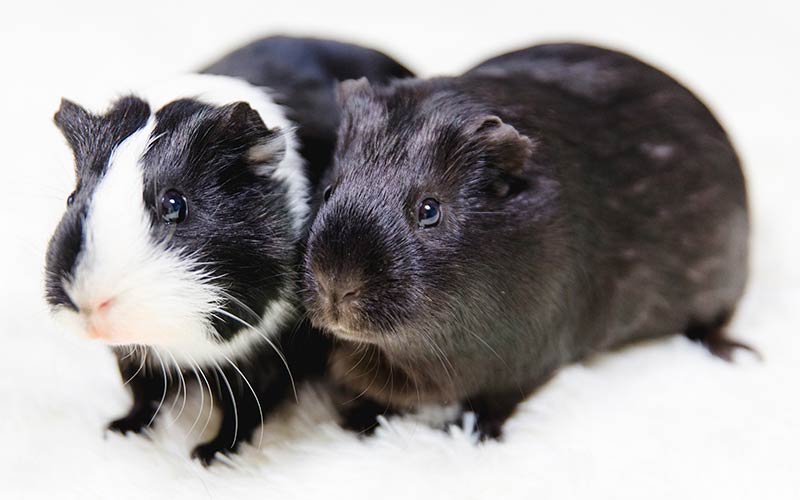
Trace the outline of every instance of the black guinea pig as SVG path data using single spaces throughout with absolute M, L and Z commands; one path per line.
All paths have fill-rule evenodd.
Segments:
M 745 185 L 739 160 L 722 126 L 692 93 L 662 72 L 626 54 L 578 44 L 548 44 L 509 53 L 483 63 L 460 77 L 404 80 L 373 87 L 365 80 L 344 83 L 340 90 L 343 113 L 332 171 L 334 180 L 312 226 L 305 258 L 305 303 L 314 324 L 333 334 L 335 341 L 330 360 L 331 376 L 352 393 L 364 396 L 344 408 L 345 426 L 364 430 L 375 424 L 375 412 L 412 410 L 422 403 L 459 403 L 476 414 L 480 437 L 497 437 L 516 405 L 564 364 L 628 342 L 682 332 L 707 344 L 715 354 L 725 357 L 739 344 L 724 337 L 723 330 L 744 290 L 748 266 L 748 213 Z
M 214 404 L 222 411 L 221 427 L 215 438 L 194 448 L 193 455 L 208 465 L 217 452 L 231 452 L 251 437 L 269 411 L 291 394 L 296 380 L 323 372 L 328 344 L 321 335 L 312 335 L 299 307 L 297 292 L 298 273 L 310 210 L 309 193 L 330 159 L 339 116 L 333 88 L 338 80 L 363 75 L 382 81 L 411 74 L 406 69 L 383 54 L 362 47 L 323 40 L 274 37 L 255 42 L 207 68 L 208 74 L 183 75 L 119 98 L 102 112 L 92 112 L 64 99 L 54 119 L 74 153 L 77 183 L 49 246 L 46 261 L 46 297 L 55 316 L 79 334 L 110 344 L 118 359 L 120 371 L 134 398 L 130 412 L 108 426 L 116 432 L 138 432 L 151 425 L 170 394 L 185 405 L 188 383 L 200 391 L 201 409 L 190 431 L 207 426 Z M 292 82 L 302 82 L 302 97 L 292 93 Z M 294 104 L 301 108 L 298 114 L 283 106 Z

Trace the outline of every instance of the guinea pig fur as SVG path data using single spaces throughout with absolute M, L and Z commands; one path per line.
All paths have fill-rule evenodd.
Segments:
M 310 212 L 309 193 L 312 187 L 300 148 L 313 152 L 317 160 L 310 168 L 322 169 L 326 152 L 314 149 L 321 142 L 298 143 L 295 124 L 272 91 L 255 86 L 281 82 L 294 66 L 300 75 L 315 67 L 319 70 L 304 82 L 320 94 L 315 99 L 324 125 L 313 123 L 310 111 L 301 118 L 305 137 L 335 137 L 338 113 L 333 121 L 326 111 L 335 107 L 334 82 L 353 73 L 333 65 L 322 48 L 340 47 L 339 64 L 389 58 L 370 50 L 336 42 L 281 37 L 255 42 L 262 50 L 249 59 L 256 81 L 208 74 L 187 74 L 119 98 L 103 111 L 92 112 L 64 99 L 54 119 L 74 153 L 77 184 L 48 248 L 46 264 L 46 296 L 55 317 L 79 335 L 108 343 L 117 356 L 121 375 L 134 396 L 130 413 L 110 423 L 110 430 L 138 432 L 152 424 L 168 395 L 187 392 L 186 384 L 195 382 L 202 395 L 209 394 L 208 417 L 214 404 L 223 412 L 220 430 L 210 442 L 197 446 L 192 454 L 208 465 L 217 452 L 232 452 L 258 428 L 266 414 L 293 392 L 294 380 L 323 372 L 328 342 L 322 335 L 311 334 L 309 323 L 303 319 L 297 296 L 298 270 Z M 406 71 L 397 63 L 365 73 L 382 80 Z M 279 61 L 280 53 L 269 49 L 274 44 L 294 48 Z M 198 413 L 192 429 L 209 421 Z M 226 58 L 211 67 L 226 68 Z
M 667 75 L 625 54 L 578 44 L 552 44 L 533 47 L 493 58 L 459 77 L 400 81 L 376 87 L 363 80 L 343 83 L 340 89 L 343 111 L 330 186 L 313 224 L 305 257 L 305 302 L 313 323 L 331 333 L 335 340 L 329 364 L 332 377 L 350 393 L 364 395 L 343 410 L 346 426 L 362 430 L 375 425 L 375 412 L 412 410 L 422 403 L 459 403 L 476 414 L 481 437 L 498 437 L 518 402 L 547 380 L 562 365 L 635 340 L 684 333 L 707 344 L 715 354 L 728 358 L 737 343 L 725 338 L 723 330 L 743 292 L 747 275 L 748 215 L 744 179 L 736 153 L 719 123 L 695 96 Z
M 333 82 L 364 77 L 375 83 L 385 83 L 392 79 L 414 76 L 407 68 L 381 52 L 356 45 L 323 39 L 271 36 L 245 45 L 203 69 L 204 73 L 234 76 L 255 85 L 269 87 L 274 100 L 283 107 L 289 119 L 297 125 L 296 133 L 300 142 L 300 153 L 308 164 L 307 175 L 312 186 L 316 186 L 326 172 L 331 159 L 336 139 L 336 131 L 340 117 Z

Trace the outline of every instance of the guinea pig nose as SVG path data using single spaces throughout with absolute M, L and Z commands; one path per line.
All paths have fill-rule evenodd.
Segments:
M 363 284 L 361 280 L 354 276 L 350 275 L 338 275 L 333 281 L 329 293 L 333 303 L 348 304 L 360 297 Z
M 113 304 L 114 300 L 113 298 L 109 298 L 92 302 L 80 306 L 79 311 L 81 313 L 90 316 L 98 314 L 103 314 L 107 312 Z
M 341 295 L 341 302 L 349 302 L 358 299 L 361 293 L 360 286 L 344 291 Z
M 107 299 L 98 303 L 96 307 L 96 311 L 99 312 L 103 312 L 107 310 L 111 305 L 113 301 L 113 299 Z
M 338 273 L 330 275 L 326 273 L 319 273 L 316 280 L 318 285 L 318 294 L 326 308 L 327 308 L 336 316 L 349 311 L 355 301 L 361 296 L 363 287 L 363 281 L 355 276 L 346 274 Z

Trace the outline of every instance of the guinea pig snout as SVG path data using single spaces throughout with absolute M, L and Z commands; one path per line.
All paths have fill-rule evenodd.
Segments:
M 365 340 L 381 333 L 380 326 L 386 323 L 385 318 L 398 294 L 389 283 L 397 281 L 395 277 L 398 269 L 392 256 L 398 245 L 388 247 L 393 227 L 391 217 L 384 217 L 377 206 L 368 205 L 342 193 L 339 199 L 330 202 L 316 220 L 309 239 L 305 263 L 306 291 L 305 300 L 312 322 L 318 327 L 346 338 Z
M 358 316 L 359 300 L 363 294 L 364 282 L 355 273 L 330 273 L 318 270 L 315 274 L 319 311 L 323 326 L 345 328 L 351 325 Z
M 113 330 L 110 325 L 108 317 L 114 303 L 114 298 L 103 298 L 103 299 L 86 302 L 77 305 L 78 313 L 83 319 L 85 326 L 85 333 L 88 338 L 112 342 L 116 340 Z

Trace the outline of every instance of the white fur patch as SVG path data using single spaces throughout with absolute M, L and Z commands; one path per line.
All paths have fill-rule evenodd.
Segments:
M 221 342 L 211 323 L 213 315 L 226 319 L 231 318 L 220 307 L 224 300 L 224 292 L 214 282 L 214 277 L 204 272 L 190 249 L 167 249 L 165 245 L 153 240 L 150 218 L 142 196 L 144 190 L 141 160 L 150 142 L 156 118 L 152 114 L 145 127 L 128 137 L 111 155 L 106 173 L 93 193 L 84 227 L 84 246 L 78 256 L 73 281 L 64 283 L 65 291 L 81 310 L 80 314 L 63 308 L 54 314 L 65 325 L 85 336 L 99 337 L 107 343 L 117 345 L 149 345 L 165 359 L 173 358 L 183 366 L 214 363 L 245 356 L 259 344 L 268 344 L 294 315 L 294 308 L 286 297 L 292 290 L 281 290 L 281 298 L 269 306 L 258 325 L 248 325 L 229 342 Z M 287 186 L 289 194 L 288 209 L 291 213 L 298 236 L 308 215 L 307 182 L 291 125 L 281 110 L 264 91 L 232 78 L 203 75 L 188 75 L 136 93 L 150 104 L 153 113 L 171 101 L 182 98 L 192 98 L 217 106 L 245 100 L 256 110 L 269 128 L 280 128 L 286 144 L 285 154 L 278 165 L 265 165 L 263 170 Z

